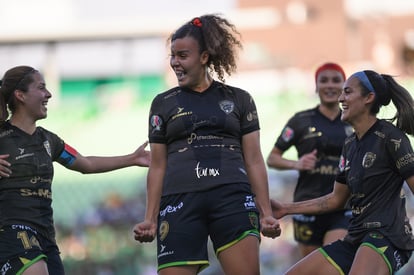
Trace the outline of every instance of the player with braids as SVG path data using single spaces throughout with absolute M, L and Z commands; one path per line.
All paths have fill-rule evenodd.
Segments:
M 260 149 L 259 122 L 255 104 L 249 93 L 241 89 L 224 84 L 224 73 L 230 75 L 236 68 L 236 49 L 241 47 L 238 33 L 233 25 L 219 15 L 205 15 L 193 19 L 182 26 L 169 37 L 171 54 L 170 65 L 177 78 L 178 86 L 156 96 L 152 103 L 149 118 L 149 140 L 151 148 L 151 163 L 147 180 L 147 201 L 145 219 L 134 227 L 135 239 L 140 242 L 151 242 L 157 236 L 158 270 L 160 275 L 194 275 L 209 265 L 207 243 L 209 236 L 225 274 L 256 275 L 260 274 L 259 261 L 260 232 L 267 237 L 275 238 L 281 234 L 278 221 L 272 216 L 269 195 L 266 166 Z M 221 81 L 214 80 L 211 74 L 213 70 Z
M 53 162 L 57 162 L 66 168 L 83 173 L 100 173 L 131 166 L 148 166 L 150 161 L 150 152 L 145 150 L 146 142 L 132 153 L 127 155 L 109 157 L 83 156 L 54 133 L 35 125 L 38 120 L 46 118 L 47 114 L 47 105 L 52 95 L 47 88 L 42 74 L 37 70 L 28 66 L 18 66 L 10 69 L 5 73 L 0 85 L 0 216 L 0 274 L 5 275 L 21 274 L 26 275 L 64 275 L 64 270 L 58 247 L 56 243 L 53 218 L 52 201 Z
M 332 193 L 315 199 L 292 203 L 283 203 L 272 200 L 272 207 L 276 216 L 281 217 L 288 214 L 304 213 L 309 214 L 324 213 L 343 208 L 347 201 L 353 213 L 348 229 L 348 233 L 343 240 L 339 240 L 316 250 L 293 266 L 286 274 L 311 274 L 352 274 L 393 274 L 408 262 L 414 249 L 414 238 L 405 207 L 406 200 L 401 188 L 405 181 L 412 192 L 414 192 L 414 153 L 407 134 L 414 135 L 414 102 L 409 92 L 390 75 L 382 74 L 369 70 L 355 72 L 345 82 L 343 91 L 339 98 L 342 109 L 342 120 L 351 124 L 354 128 L 354 134 L 346 138 L 341 155 L 340 170 L 337 176 Z M 390 120 L 376 118 L 381 106 L 387 105 L 392 101 L 397 111 L 395 117 Z

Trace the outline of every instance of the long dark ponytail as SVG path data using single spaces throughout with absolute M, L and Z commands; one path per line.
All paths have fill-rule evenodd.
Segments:
M 396 108 L 396 114 L 391 120 L 392 122 L 396 121 L 396 126 L 408 134 L 414 135 L 414 101 L 410 93 L 394 79 L 391 75 L 385 74 L 379 74 L 376 72 L 369 70 L 365 70 L 354 74 L 360 81 L 365 95 L 371 92 L 375 92 L 375 100 L 370 111 L 373 114 L 377 114 L 382 106 L 386 106 L 392 101 Z

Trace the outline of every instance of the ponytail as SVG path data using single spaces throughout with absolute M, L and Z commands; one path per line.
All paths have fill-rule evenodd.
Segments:
M 408 134 L 413 135 L 414 137 L 414 101 L 410 93 L 404 87 L 397 83 L 393 77 L 389 75 L 382 74 L 383 79 L 386 81 L 391 99 L 396 108 L 397 111 L 392 121 L 396 120 L 396 126 Z
M 414 101 L 411 95 L 404 87 L 397 83 L 392 76 L 385 74 L 379 74 L 371 70 L 365 70 L 354 73 L 352 76 L 358 78 L 363 89 L 363 95 L 373 92 L 375 95 L 375 99 L 371 107 L 370 112 L 375 115 L 379 112 L 380 108 L 387 105 L 392 101 L 397 111 L 394 117 L 389 120 L 392 122 L 396 121 L 396 126 L 406 133 L 414 136 Z

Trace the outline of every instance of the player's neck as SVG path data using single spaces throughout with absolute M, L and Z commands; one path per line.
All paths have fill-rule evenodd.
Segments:
M 340 112 L 340 109 L 338 104 L 329 105 L 321 104 L 320 104 L 318 109 L 322 114 L 331 120 L 332 120 L 336 119 Z
M 13 115 L 10 119 L 10 123 L 14 126 L 31 135 L 32 134 L 35 132 L 36 128 L 36 121 L 34 121 L 31 119 L 27 117 L 22 117 L 17 115 Z

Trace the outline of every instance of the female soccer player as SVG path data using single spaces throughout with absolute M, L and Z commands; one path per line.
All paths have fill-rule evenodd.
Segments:
M 55 231 L 53 221 L 52 198 L 53 162 L 57 162 L 69 169 L 85 173 L 100 173 L 130 166 L 148 166 L 150 161 L 150 154 L 145 149 L 147 142 L 140 146 L 136 151 L 129 155 L 109 157 L 83 156 L 55 134 L 35 124 L 39 120 L 47 117 L 47 105 L 52 95 L 46 87 L 45 81 L 40 71 L 28 66 L 18 66 L 8 70 L 3 77 L 0 89 L 0 273 L 4 275 L 14 274 L 35 275 L 63 275 L 64 271 L 58 247 L 55 238 Z
M 235 26 L 225 19 L 216 15 L 205 15 L 193 19 L 174 32 L 170 38 L 171 46 L 170 65 L 177 78 L 178 86 L 156 96 L 152 103 L 149 122 L 149 138 L 152 156 L 147 183 L 147 204 L 145 220 L 134 227 L 135 239 L 141 242 L 152 241 L 157 235 L 158 249 L 158 266 L 159 274 L 195 274 L 208 265 L 207 240 L 211 238 L 214 248 L 225 274 L 259 275 L 259 248 L 260 230 L 264 236 L 275 238 L 280 235 L 279 223 L 272 215 L 269 197 L 266 167 L 260 148 L 258 115 L 252 97 L 244 90 L 224 84 L 224 73 L 230 74 L 236 68 L 235 55 L 236 48 L 241 46 Z M 213 80 L 213 71 L 217 76 L 220 81 Z
M 311 274 L 393 274 L 408 262 L 414 248 L 414 239 L 406 212 L 404 195 L 400 192 L 405 181 L 414 192 L 414 152 L 406 134 L 414 135 L 414 102 L 409 92 L 395 81 L 390 75 L 382 74 L 369 70 L 355 72 L 347 80 L 339 100 L 343 109 L 342 119 L 354 127 L 355 133 L 346 139 L 341 155 L 340 171 L 336 178 L 334 189 L 330 194 L 310 200 L 292 203 L 280 203 L 272 200 L 272 205 L 275 215 L 279 217 L 289 214 L 301 213 L 306 214 L 320 214 L 343 208 L 348 201 L 353 213 L 346 237 L 331 244 L 314 251 L 291 268 L 286 274 Z M 396 108 L 395 125 L 389 121 L 377 118 L 377 114 L 382 106 L 388 105 L 392 101 Z

